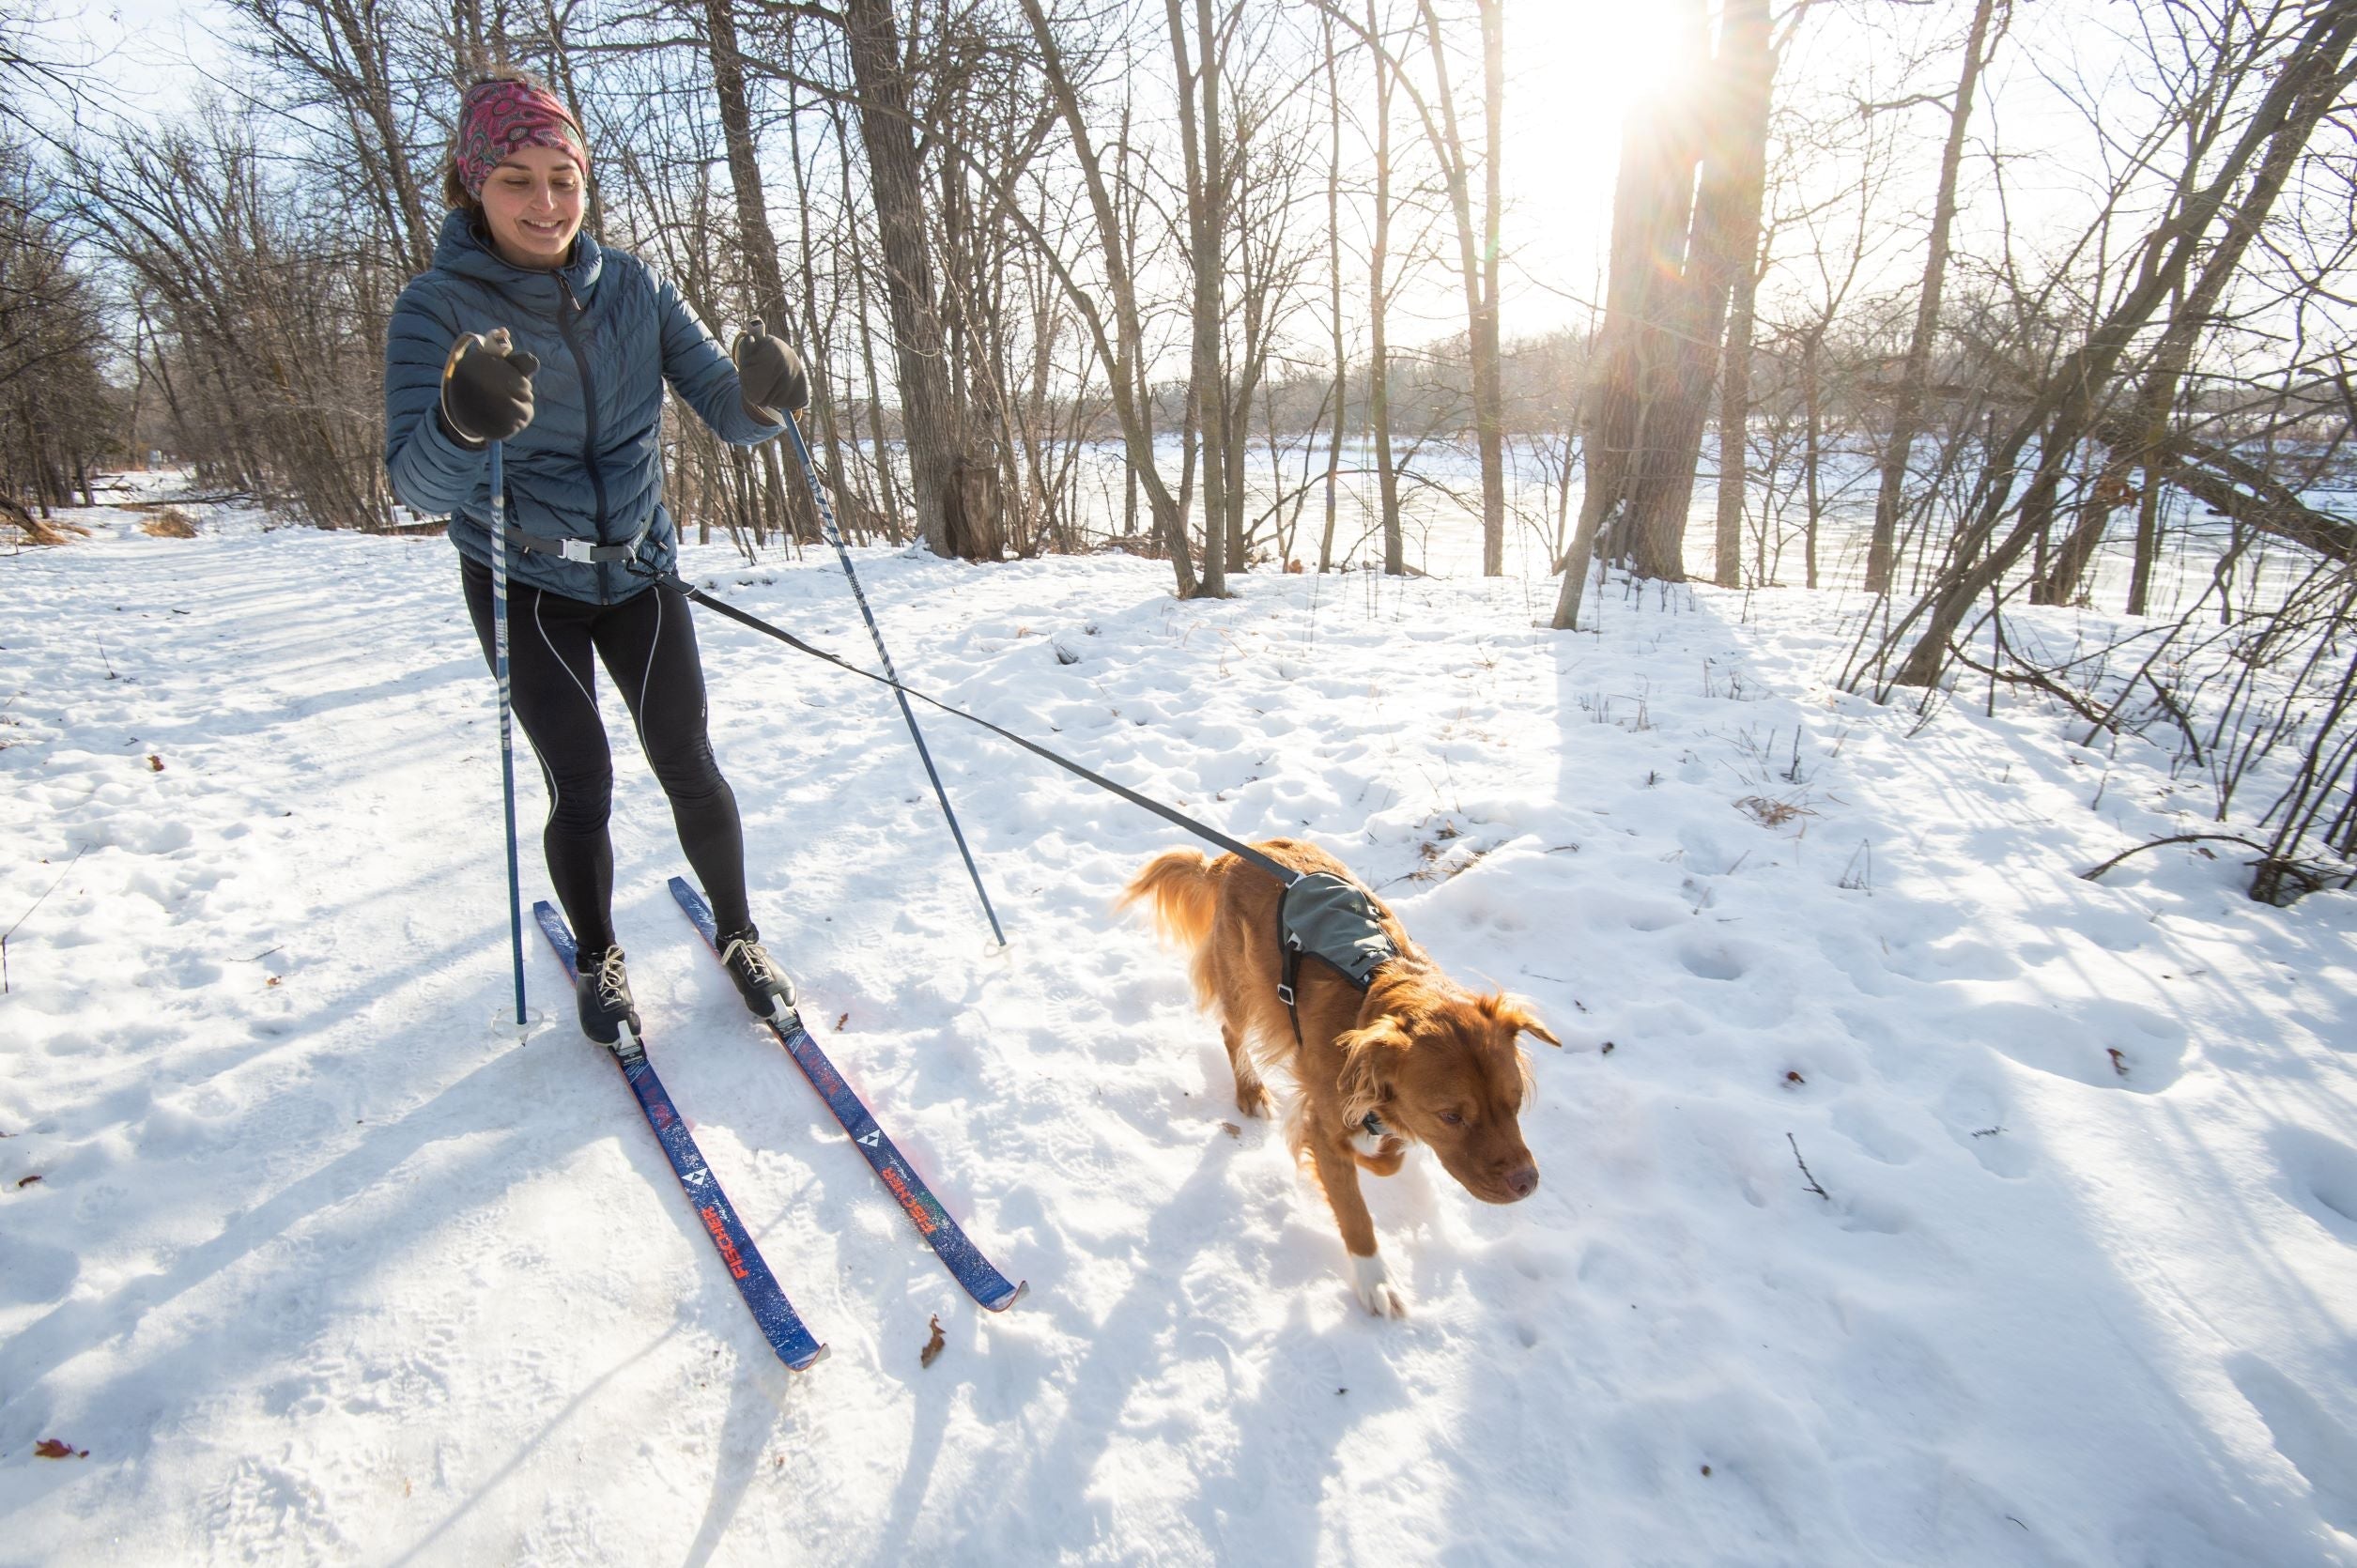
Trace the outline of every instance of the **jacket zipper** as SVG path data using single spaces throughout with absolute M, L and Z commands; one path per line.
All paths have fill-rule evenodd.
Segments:
M 584 400 L 584 434 L 583 459 L 593 487 L 593 542 L 604 544 L 608 519 L 608 496 L 598 460 L 598 436 L 597 401 L 588 359 L 574 329 L 583 310 L 562 272 L 554 274 L 562 295 L 557 325 L 576 363 Z M 600 570 L 602 592 L 604 573 Z

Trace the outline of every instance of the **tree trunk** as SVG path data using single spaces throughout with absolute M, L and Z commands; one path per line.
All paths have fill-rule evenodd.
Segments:
M 1805 551 L 1806 587 L 1813 591 L 1820 586 L 1819 555 L 1821 510 L 1820 388 L 1819 357 L 1826 323 L 1822 323 L 1804 340 L 1801 369 L 1804 414 Z
M 1761 239 L 1764 192 L 1764 117 L 1768 100 L 1764 90 L 1760 101 L 1762 139 L 1738 138 L 1733 146 L 1730 177 L 1739 187 L 1731 199 L 1732 240 L 1740 239 L 1748 260 L 1731 279 L 1732 293 L 1720 376 L 1718 431 L 1719 473 L 1715 534 L 1714 582 L 1731 589 L 1741 583 L 1741 527 L 1748 471 L 1748 431 L 1758 284 L 1765 264 Z
M 1483 39 L 1485 95 L 1485 212 L 1477 230 L 1471 206 L 1469 155 L 1462 140 L 1439 18 L 1432 0 L 1419 0 L 1433 67 L 1441 122 L 1436 149 L 1444 172 L 1458 244 L 1460 278 L 1468 323 L 1468 347 L 1482 489 L 1484 574 L 1502 576 L 1504 530 L 1503 416 L 1499 355 L 1498 278 L 1502 148 L 1500 129 L 1503 91 L 1502 0 L 1475 0 Z
M 1333 423 L 1324 485 L 1325 516 L 1317 564 L 1320 575 L 1332 569 L 1333 542 L 1338 514 L 1338 477 L 1341 443 L 1347 424 L 1348 358 L 1344 332 L 1339 223 L 1339 188 L 1342 120 L 1333 18 L 1321 12 L 1324 66 L 1330 105 L 1330 155 L 1327 187 L 1331 331 L 1334 369 Z
M 783 285 L 777 241 L 767 214 L 732 0 L 704 0 L 702 18 L 705 23 L 708 59 L 717 101 L 737 216 L 741 246 L 749 274 L 752 316 L 774 330 L 790 332 L 792 320 Z M 783 529 L 793 515 L 775 443 L 763 447 L 760 460 L 763 483 L 764 515 L 760 531 L 765 535 L 771 519 Z
M 1655 261 L 1671 240 L 1654 164 L 1658 157 L 1656 117 L 1637 107 L 1625 118 L 1616 181 L 1603 320 L 1591 333 L 1588 381 L 1581 403 L 1583 492 L 1579 517 L 1562 564 L 1563 579 L 1551 627 L 1561 630 L 1576 629 L 1590 561 L 1628 491 L 1632 463 L 1641 430 L 1641 367 L 1639 355 L 1640 322 L 1650 310 L 1660 271 Z
M 1671 580 L 1684 578 L 1683 546 L 1690 514 L 1692 488 L 1730 297 L 1737 278 L 1751 270 L 1757 245 L 1756 170 L 1763 164 L 1772 70 L 1767 0 L 1725 0 L 1718 54 L 1706 96 L 1691 111 L 1701 132 L 1695 141 L 1674 134 L 1666 145 L 1665 171 L 1687 172 L 1699 164 L 1684 271 L 1670 283 L 1643 335 L 1649 376 L 1642 446 L 1617 552 L 1641 576 Z M 1662 193 L 1673 211 L 1685 213 L 1685 186 L 1674 183 Z
M 1113 320 L 1109 331 L 1099 295 L 1060 273 L 1069 299 L 1089 330 L 1107 366 L 1109 389 L 1132 475 L 1145 489 L 1159 530 L 1170 551 L 1179 596 L 1193 596 L 1196 589 L 1184 511 L 1154 465 L 1152 405 L 1146 378 L 1144 326 L 1130 262 L 1132 234 L 1124 225 L 1076 91 L 1064 68 L 1062 53 L 1039 0 L 1020 0 L 1056 111 L 1067 128 L 1094 220 Z
M 1194 399 L 1200 414 L 1204 533 L 1201 580 L 1195 596 L 1225 598 L 1231 417 L 1223 355 L 1225 201 L 1218 98 L 1219 57 L 1208 0 L 1196 0 L 1199 64 L 1190 66 L 1181 0 L 1164 0 L 1177 80 L 1186 177 L 1193 293 L 1191 377 Z
M 1865 585 L 1869 593 L 1888 594 L 1896 558 L 1897 524 L 1914 441 L 1918 434 L 1931 353 L 1937 329 L 1963 148 L 1978 79 L 1983 65 L 1995 0 L 1976 0 L 1945 143 L 1925 266 L 1910 345 L 1894 397 L 1891 432 L 1882 456 Z
M 1385 572 L 1391 575 L 1405 575 L 1404 538 L 1399 507 L 1399 493 L 1391 438 L 1387 334 L 1388 287 L 1386 279 L 1391 217 L 1391 68 L 1384 50 L 1372 52 L 1377 82 L 1376 103 L 1378 129 L 1373 229 L 1369 264 L 1370 348 L 1369 418 L 1376 445 Z M 1376 38 L 1378 21 L 1374 0 L 1367 0 L 1367 37 Z
M 942 323 L 925 226 L 924 191 L 897 24 L 889 0 L 843 0 L 842 24 L 858 95 L 859 119 L 886 267 L 886 291 L 900 373 L 903 430 L 920 532 L 934 554 L 995 560 L 1001 519 L 995 513 L 996 486 L 967 483 L 973 468 L 995 469 L 995 463 L 968 464 L 959 406 L 948 377 Z

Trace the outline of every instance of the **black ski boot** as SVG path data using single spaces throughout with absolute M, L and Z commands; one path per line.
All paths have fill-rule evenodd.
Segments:
M 794 1009 L 797 998 L 792 982 L 760 943 L 756 928 L 749 926 L 741 930 L 720 935 L 719 944 L 720 958 L 750 1011 L 760 1018 L 781 1017 Z
M 618 1049 L 622 1028 L 625 1025 L 634 1043 L 642 1036 L 641 1024 L 628 985 L 623 949 L 617 945 L 601 953 L 582 952 L 577 955 L 578 976 L 576 987 L 579 1022 L 584 1033 L 593 1041 Z

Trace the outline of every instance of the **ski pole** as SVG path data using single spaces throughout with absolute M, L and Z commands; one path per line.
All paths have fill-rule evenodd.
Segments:
M 886 674 L 897 684 L 894 695 L 994 936 L 1003 948 L 1007 942 L 972 855 L 906 696 L 897 689 L 898 676 L 839 530 L 793 410 L 783 410 L 785 426 L 804 473 L 820 519 L 823 534 L 838 554 Z
M 488 442 L 488 478 L 491 514 L 495 670 L 499 707 L 500 734 L 516 1023 L 519 1030 L 527 1025 L 518 851 L 516 820 L 516 792 L 513 757 L 504 515 L 503 441 Z

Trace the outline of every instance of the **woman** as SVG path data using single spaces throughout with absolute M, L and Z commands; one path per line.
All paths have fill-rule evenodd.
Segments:
M 676 530 L 661 500 L 659 427 L 665 382 L 726 441 L 749 446 L 772 438 L 808 400 L 807 378 L 793 350 L 754 323 L 731 361 L 675 288 L 639 260 L 581 234 L 589 160 L 584 137 L 562 103 L 531 78 L 507 76 L 480 81 L 464 96 L 444 190 L 451 205 L 430 269 L 408 284 L 392 315 L 387 354 L 387 464 L 396 496 L 417 512 L 448 515 L 466 601 L 487 661 L 494 651 L 487 442 L 503 441 L 513 708 L 543 767 L 551 803 L 542 839 L 550 879 L 578 942 L 578 1011 L 586 1035 L 608 1045 L 639 1026 L 611 921 L 610 753 L 594 698 L 593 650 L 621 689 L 647 760 L 669 797 L 681 844 L 716 911 L 724 961 L 753 1012 L 793 1006 L 793 987 L 761 944 L 747 906 L 740 814 L 707 743 L 705 690 L 687 601 L 657 579 L 676 562 Z

